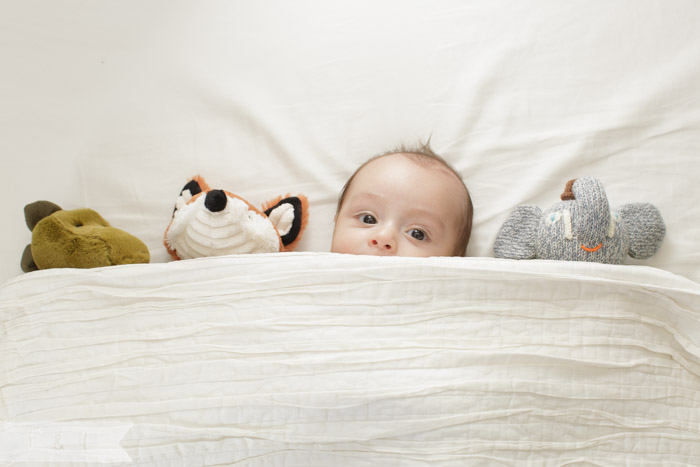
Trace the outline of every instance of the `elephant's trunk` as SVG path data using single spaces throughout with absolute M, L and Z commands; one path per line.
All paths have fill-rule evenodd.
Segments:
M 588 251 L 598 248 L 603 242 L 608 232 L 611 219 L 609 204 L 602 185 L 596 178 L 584 177 L 576 180 L 571 187 L 576 204 L 575 214 L 572 211 L 572 227 L 573 233 L 578 239 L 582 247 Z

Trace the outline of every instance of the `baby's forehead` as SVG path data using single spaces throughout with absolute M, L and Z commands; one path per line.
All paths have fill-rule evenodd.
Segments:
M 436 201 L 447 197 L 450 203 L 462 197 L 461 192 L 467 197 L 467 192 L 459 176 L 442 162 L 425 157 L 408 153 L 391 153 L 368 161 L 357 173 L 357 177 L 349 187 L 353 195 L 357 196 L 365 190 L 371 191 L 388 189 L 393 191 L 393 195 L 402 197 L 409 193 L 430 193 Z
M 368 161 L 360 170 L 361 171 L 368 168 L 377 169 L 381 167 L 390 167 L 393 165 L 399 165 L 408 161 L 421 168 L 426 169 L 426 173 L 428 174 L 434 171 L 437 174 L 443 173 L 452 175 L 458 178 L 443 162 L 415 153 L 406 153 L 399 152 L 382 155 Z
M 445 176 L 455 182 L 446 184 L 445 189 L 454 188 L 459 184 L 466 193 L 466 188 L 462 179 L 447 163 L 442 160 L 433 158 L 420 154 L 410 153 L 394 153 L 387 155 L 395 161 L 409 161 L 419 167 L 424 169 L 425 176 L 432 178 L 441 178 Z

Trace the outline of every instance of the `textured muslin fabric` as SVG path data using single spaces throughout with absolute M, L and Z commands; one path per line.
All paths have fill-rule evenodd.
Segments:
M 120 266 L 90 270 L 55 270 L 34 272 L 6 283 L 0 291 L 0 416 L 12 424 L 91 423 L 131 425 L 120 444 L 136 465 L 194 465 L 233 464 L 271 466 L 306 465 L 563 465 L 577 462 L 612 465 L 687 465 L 700 463 L 700 286 L 686 279 L 655 268 L 581 263 L 455 258 L 384 258 L 308 253 L 213 257 L 162 264 Z

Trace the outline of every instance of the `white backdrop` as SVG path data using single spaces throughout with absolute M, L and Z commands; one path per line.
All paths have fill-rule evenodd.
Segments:
M 612 205 L 645 200 L 659 206 L 669 229 L 660 253 L 644 263 L 700 280 L 700 46 L 700 3 L 693 0 L 651 1 L 406 1 L 150 1 L 0 1 L 0 167 L 5 187 L 0 282 L 20 274 L 20 254 L 31 237 L 22 217 L 24 204 L 46 198 L 68 209 L 90 206 L 112 223 L 146 241 L 155 263 L 168 260 L 161 242 L 177 194 L 189 176 L 199 172 L 213 186 L 233 191 L 257 205 L 279 194 L 301 192 L 311 199 L 310 223 L 299 251 L 328 251 L 336 197 L 346 178 L 367 157 L 402 143 L 412 143 L 432 135 L 432 146 L 462 173 L 472 192 L 476 218 L 468 256 L 491 256 L 495 235 L 511 208 L 530 202 L 545 207 L 557 201 L 566 181 L 586 174 L 602 178 Z

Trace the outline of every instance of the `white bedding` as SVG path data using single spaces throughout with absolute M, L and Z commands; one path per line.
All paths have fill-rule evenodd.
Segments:
M 134 463 L 144 465 L 415 465 L 514 465 L 531 462 L 540 465 L 567 465 L 577 462 L 600 465 L 687 465 L 700 461 L 700 285 L 656 268 L 556 262 L 457 258 L 381 258 L 309 253 L 284 253 L 271 255 L 247 255 L 86 270 L 50 270 L 24 275 L 0 288 L 0 414 L 15 430 L 54 425 L 123 430 L 110 447 L 121 447 Z
M 134 462 L 141 465 L 455 465 L 700 465 L 700 2 L 693 0 L 650 1 L 448 0 L 319 1 L 139 0 L 2 1 L 0 20 L 0 172 L 3 182 L 0 288 L 0 462 L 67 460 Z M 337 197 L 348 176 L 369 156 L 426 138 L 463 176 L 473 196 L 475 219 L 466 258 L 365 258 L 328 254 Z M 621 266 L 493 259 L 493 242 L 511 210 L 524 203 L 546 208 L 557 201 L 568 179 L 595 176 L 603 182 L 612 208 L 633 201 L 657 205 L 667 225 L 666 238 L 655 257 Z M 211 258 L 171 263 L 161 241 L 181 187 L 196 173 L 212 186 L 234 192 L 257 206 L 284 193 L 304 193 L 310 201 L 309 225 L 295 254 Z M 20 272 L 20 257 L 31 236 L 23 221 L 23 206 L 44 198 L 69 209 L 88 207 L 147 244 L 152 264 L 98 269 Z

